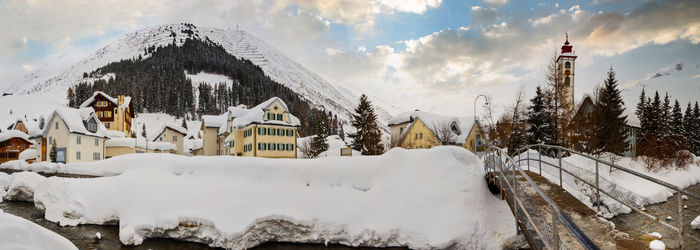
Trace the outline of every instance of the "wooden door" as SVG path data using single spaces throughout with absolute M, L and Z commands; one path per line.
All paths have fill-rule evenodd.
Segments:
M 41 157 L 42 161 L 47 161 L 46 155 L 47 151 L 46 138 L 42 138 L 42 146 Z

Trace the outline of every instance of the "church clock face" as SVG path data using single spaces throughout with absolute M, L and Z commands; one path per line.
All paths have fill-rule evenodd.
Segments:
M 567 76 L 571 74 L 571 71 L 569 70 L 565 70 L 565 75 L 567 75 Z

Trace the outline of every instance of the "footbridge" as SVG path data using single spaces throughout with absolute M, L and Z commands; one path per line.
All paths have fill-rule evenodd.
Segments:
M 695 202 L 700 201 L 700 196 L 682 188 L 644 174 L 622 167 L 611 162 L 560 146 L 542 145 L 529 145 L 521 148 L 509 155 L 505 150 L 494 146 L 488 148 L 483 158 L 487 182 L 491 191 L 500 194 L 501 199 L 506 201 L 515 218 L 519 233 L 524 236 L 531 248 L 536 249 L 600 249 L 611 248 L 609 232 L 596 232 L 578 218 L 572 219 L 568 210 L 571 206 L 551 198 L 565 192 L 567 196 L 573 196 L 580 201 L 581 206 L 587 206 L 595 209 L 594 215 L 610 217 L 622 213 L 637 212 L 648 218 L 643 221 L 650 225 L 661 225 L 676 233 L 672 237 L 664 236 L 664 243 L 678 249 L 684 248 L 684 239 L 690 239 L 694 244 L 700 240 L 692 235 L 684 233 L 684 223 L 690 223 L 682 218 L 695 215 L 685 215 L 683 209 L 684 198 L 688 198 Z M 677 218 L 672 221 L 647 211 L 644 206 L 653 203 L 645 197 L 620 186 L 603 175 L 601 170 L 624 172 L 640 182 L 651 182 L 683 195 L 677 195 Z M 585 166 L 579 166 L 562 161 L 562 157 L 576 155 L 591 162 Z M 546 179 L 556 190 L 537 181 L 532 178 Z M 616 245 L 612 244 L 612 248 L 637 248 L 641 245 L 632 246 Z

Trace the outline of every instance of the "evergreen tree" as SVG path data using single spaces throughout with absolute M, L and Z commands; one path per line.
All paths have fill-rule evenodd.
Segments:
M 536 89 L 536 95 L 531 100 L 531 104 L 528 108 L 527 121 L 530 125 L 527 132 L 527 144 L 551 144 L 556 143 L 556 139 L 554 130 L 556 129 L 556 122 L 553 116 L 554 111 L 551 104 L 551 98 L 548 98 L 547 94 L 538 86 Z
M 676 99 L 671 113 L 670 129 L 672 138 L 676 141 L 676 146 L 680 146 L 684 144 L 683 141 L 684 141 L 683 137 L 685 133 L 683 126 L 683 114 L 679 103 Z
M 345 133 L 344 131 L 342 121 L 339 125 L 339 132 L 338 134 L 341 139 L 341 141 L 342 139 L 344 143 L 345 141 Z
M 56 142 L 54 139 L 53 141 L 50 149 L 49 156 L 51 162 L 56 163 L 57 159 L 57 149 Z
M 617 87 L 617 82 L 614 71 L 611 66 L 609 71 L 602 87 L 599 91 L 595 106 L 592 114 L 594 122 L 593 128 L 595 137 L 593 148 L 595 153 L 609 152 L 620 155 L 627 149 L 625 128 L 627 116 L 623 115 L 624 111 L 624 103 L 621 97 L 620 91 Z
M 637 147 L 638 155 L 642 155 L 645 151 L 645 147 L 647 144 L 647 136 L 650 132 L 648 126 L 649 126 L 648 121 L 647 115 L 649 107 L 649 103 L 645 94 L 645 90 L 644 87 L 640 95 L 639 101 L 637 105 L 635 113 L 640 122 L 640 128 L 637 134 Z
M 693 113 L 693 118 L 692 123 L 693 125 L 691 134 L 692 142 L 693 153 L 696 155 L 700 155 L 700 107 L 697 101 L 694 106 Z
M 356 132 L 348 134 L 353 141 L 351 147 L 355 150 L 359 151 L 364 155 L 376 155 L 380 154 L 385 150 L 381 142 L 381 133 L 377 125 L 377 117 L 371 104 L 366 95 L 363 94 L 360 98 L 360 102 L 355 109 L 355 114 L 352 115 L 351 124 L 356 130 Z
M 315 135 L 312 139 L 310 146 L 310 158 L 316 158 L 320 154 L 328 150 L 329 146 L 326 139 L 329 131 L 327 129 L 327 121 L 324 112 L 317 111 L 315 117 L 313 126 L 314 134 Z
M 659 122 L 660 126 L 659 129 L 659 133 L 661 138 L 666 138 L 672 135 L 671 127 L 671 116 L 672 108 L 670 102 L 670 98 L 668 94 L 669 93 L 666 93 L 664 98 L 662 107 L 661 108 L 661 118 Z
M 690 102 L 688 102 L 688 104 L 684 114 L 683 121 L 683 129 L 684 133 L 683 136 L 688 142 L 688 150 L 692 152 L 694 151 L 695 147 L 693 138 L 694 136 L 694 131 L 697 133 L 697 131 L 693 129 L 695 129 L 696 128 L 694 123 L 693 108 Z

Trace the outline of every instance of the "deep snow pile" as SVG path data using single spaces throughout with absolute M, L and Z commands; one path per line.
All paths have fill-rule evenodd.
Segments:
M 609 192 L 614 189 L 617 194 L 624 196 L 627 201 L 639 206 L 640 208 L 646 205 L 663 202 L 673 195 L 673 190 L 652 182 L 643 179 L 617 169 L 610 170 L 609 166 L 599 163 L 599 171 L 601 187 Z M 654 172 L 646 170 L 643 160 L 617 156 L 614 163 L 629 170 L 649 176 L 666 182 L 681 188 L 685 188 L 700 183 L 700 167 L 697 162 L 691 164 L 685 169 L 671 168 Z M 562 159 L 562 163 L 568 171 L 575 172 L 578 176 L 589 177 L 588 181 L 595 184 L 595 161 L 579 155 L 573 155 Z M 572 177 L 565 173 L 564 189 L 576 197 L 589 207 L 593 208 L 594 194 L 595 189 L 579 181 L 573 181 Z M 632 212 L 629 208 L 609 198 L 601 192 L 601 199 L 605 205 L 603 216 L 611 217 L 621 213 Z M 554 183 L 559 184 L 559 175 L 558 169 L 543 164 L 543 176 Z M 542 160 L 558 166 L 558 159 L 547 157 L 543 155 Z M 538 172 L 539 163 L 533 160 L 530 164 L 531 171 Z M 530 157 L 537 160 L 537 151 L 530 150 Z M 610 155 L 599 158 L 610 162 Z M 527 162 L 523 161 L 521 167 L 526 168 Z M 527 153 L 522 153 L 520 157 L 527 158 Z
M 15 174 L 13 182 L 22 183 L 24 188 L 33 186 L 35 206 L 46 210 L 46 219 L 65 225 L 73 225 L 119 221 L 121 241 L 126 244 L 139 244 L 148 237 L 167 237 L 199 242 L 234 249 L 248 248 L 269 240 L 295 242 L 338 243 L 356 246 L 406 246 L 416 249 L 428 249 L 453 247 L 463 249 L 497 249 L 503 240 L 514 235 L 516 225 L 507 205 L 488 191 L 484 178 L 483 166 L 473 154 L 459 147 L 437 147 L 429 150 L 394 149 L 381 156 L 344 158 L 333 157 L 309 160 L 236 157 L 188 157 L 165 154 L 132 154 L 92 163 L 93 169 L 106 169 L 132 165 L 117 176 L 90 179 L 52 178 L 35 178 L 34 173 Z
M 0 249 L 78 249 L 67 239 L 51 231 L 22 218 L 6 213 L 0 210 Z

